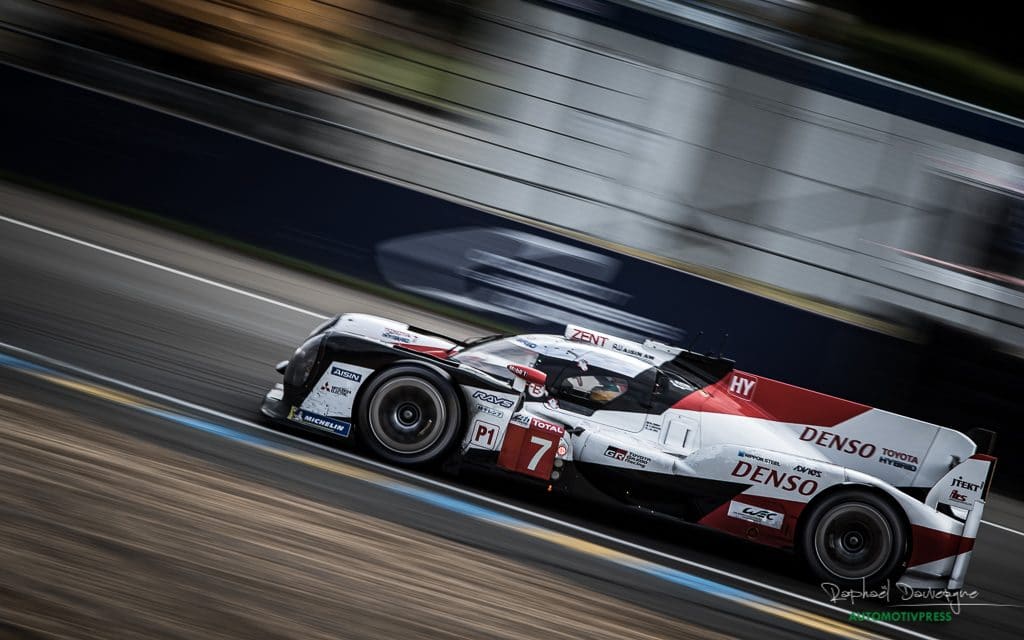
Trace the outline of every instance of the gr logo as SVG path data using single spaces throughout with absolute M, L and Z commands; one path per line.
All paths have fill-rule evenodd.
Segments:
M 781 529 L 783 522 L 784 514 L 763 508 L 734 501 L 731 500 L 728 511 L 728 516 L 744 520 L 775 529 Z

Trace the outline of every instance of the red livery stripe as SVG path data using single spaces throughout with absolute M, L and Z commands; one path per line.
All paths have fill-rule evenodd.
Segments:
M 907 566 L 914 566 L 942 559 L 972 550 L 974 545 L 974 539 L 940 531 L 917 525 L 911 525 L 912 551 Z
M 440 347 L 423 345 L 409 344 L 398 344 L 392 345 L 398 348 L 421 353 L 443 359 L 447 359 L 451 354 L 453 350 Z
M 741 371 L 733 371 L 716 383 L 704 388 L 702 392 L 691 393 L 676 404 L 674 408 L 759 418 L 790 423 L 823 427 L 831 427 L 871 410 L 869 406 L 846 400 Z

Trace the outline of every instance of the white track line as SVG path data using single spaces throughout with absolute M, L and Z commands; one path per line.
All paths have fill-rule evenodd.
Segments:
M 134 262 L 218 288 L 319 319 L 328 319 L 327 315 L 300 307 L 237 287 L 178 269 L 164 265 L 113 249 L 29 223 L 5 216 L 0 214 L 0 221 L 31 230 Z
M 0 221 L 31 230 L 105 253 L 119 257 L 163 271 L 228 291 L 283 308 L 291 310 L 319 319 L 326 319 L 330 316 L 300 307 L 247 290 L 178 269 L 164 265 L 78 238 L 6 216 L 0 214 Z M 983 520 L 984 524 L 1024 537 L 1024 533 L 1006 526 Z
M 822 601 L 725 570 L 681 557 L 573 523 L 425 476 L 293 435 L 211 408 L 143 387 L 0 341 L 0 349 L 70 372 L 190 410 L 198 412 L 298 443 L 322 451 L 329 457 L 339 458 L 381 471 L 384 475 L 399 476 L 413 481 L 501 508 L 547 524 L 553 528 L 566 530 L 637 552 L 741 582 L 747 585 L 837 613 L 842 614 L 842 620 L 848 619 L 852 611 L 828 602 Z M 934 637 L 878 619 L 869 621 L 892 631 L 923 640 L 940 640 Z
M 1019 531 L 1003 525 L 988 521 L 982 520 L 983 523 L 990 526 L 1019 536 L 1024 536 L 1024 532 Z

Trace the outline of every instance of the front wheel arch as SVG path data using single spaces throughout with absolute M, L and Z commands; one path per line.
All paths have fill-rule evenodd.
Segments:
M 400 360 L 371 374 L 361 386 L 353 400 L 354 414 L 353 418 L 357 432 L 357 439 L 378 456 L 392 463 L 413 466 L 429 466 L 442 461 L 460 443 L 466 432 L 466 410 L 460 387 L 445 370 L 429 363 L 412 360 Z M 453 435 L 443 437 L 445 444 L 436 449 L 431 449 L 428 455 L 405 459 L 401 459 L 375 445 L 371 440 L 378 440 L 371 432 L 371 427 L 368 420 L 368 410 L 371 404 L 373 394 L 391 378 L 401 377 L 403 375 L 425 378 L 441 391 L 443 396 L 450 394 L 450 412 L 456 423 Z

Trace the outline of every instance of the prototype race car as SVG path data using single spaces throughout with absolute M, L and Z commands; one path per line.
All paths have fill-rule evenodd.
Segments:
M 398 322 L 363 314 L 344 314 L 321 325 L 278 370 L 285 379 L 268 392 L 260 409 L 267 418 L 308 426 L 341 438 L 357 437 L 378 457 L 397 465 L 425 465 L 451 461 L 484 464 L 571 491 L 581 480 L 612 498 L 770 546 L 796 549 L 819 579 L 848 587 L 899 578 L 907 586 L 958 589 L 963 585 L 994 468 L 991 432 L 978 430 L 984 454 L 968 435 L 734 369 L 732 361 L 650 341 L 636 342 L 570 324 L 563 335 L 492 336 L 461 342 Z

